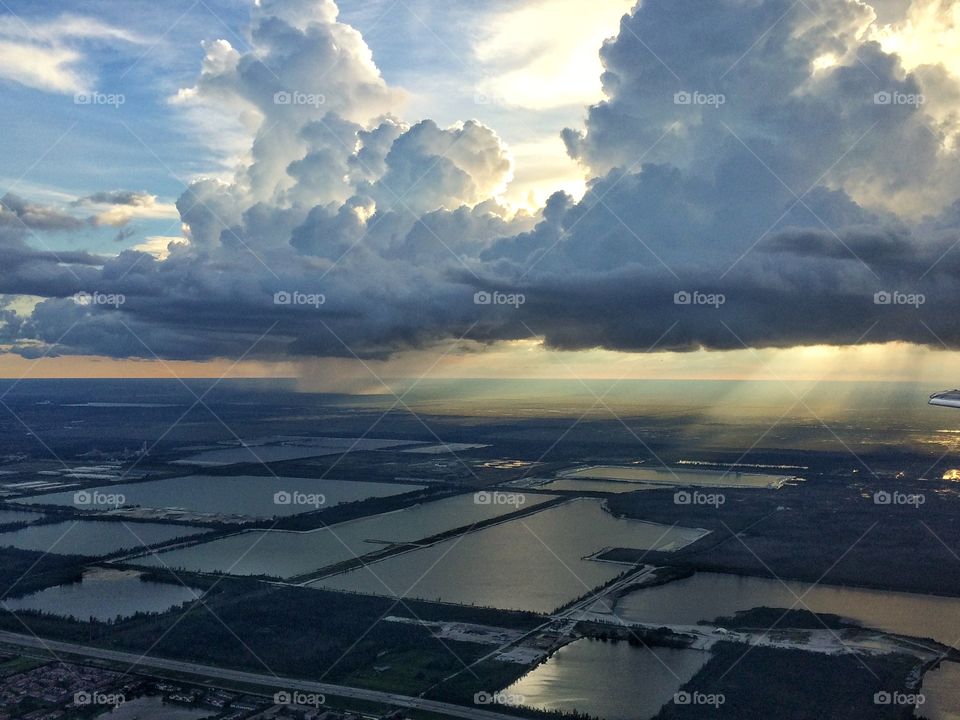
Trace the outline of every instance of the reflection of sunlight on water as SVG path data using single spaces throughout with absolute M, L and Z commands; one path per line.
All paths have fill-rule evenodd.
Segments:
M 932 720 L 952 720 L 960 716 L 960 665 L 953 662 L 943 662 L 936 669 L 929 671 L 923 676 L 922 691 L 926 701 L 922 708 L 922 717 Z
M 934 446 L 946 449 L 956 448 L 958 442 L 957 438 L 948 436 L 937 437 L 921 436 L 918 439 L 918 444 L 929 446 Z
M 942 478 L 943 480 L 952 481 L 960 481 L 960 469 L 949 469 L 944 472 Z

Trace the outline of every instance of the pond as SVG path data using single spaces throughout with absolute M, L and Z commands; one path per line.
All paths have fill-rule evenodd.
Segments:
M 352 571 L 319 580 L 310 586 L 382 595 L 409 597 L 507 609 L 549 612 L 609 581 L 625 570 L 625 566 L 592 560 L 588 557 L 609 546 L 669 551 L 678 549 L 702 537 L 707 531 L 618 518 L 606 511 L 601 500 L 583 498 L 417 550 L 392 557 Z
M 960 663 L 943 661 L 937 669 L 929 671 L 923 677 L 921 692 L 925 699 L 924 703 L 920 705 L 915 715 L 926 720 L 960 720 Z
M 205 528 L 193 526 L 165 524 L 79 520 L 49 524 L 29 526 L 15 531 L 0 533 L 0 547 L 11 546 L 20 549 L 67 555 L 80 555 L 94 557 L 116 553 L 121 550 L 135 550 L 143 547 L 167 542 L 176 538 L 193 536 L 206 532 Z
M 8 510 L 0 510 L 0 525 L 15 523 L 31 522 L 44 518 L 42 514 L 28 511 Z
M 190 475 L 190 476 L 135 483 L 112 484 L 100 489 L 100 495 L 122 496 L 122 505 L 155 508 L 178 508 L 200 513 L 248 516 L 254 518 L 269 518 L 296 514 L 368 498 L 390 496 L 424 488 L 420 485 L 323 479 L 277 478 L 270 476 L 235 476 L 225 477 Z M 63 492 L 31 497 L 21 501 L 32 504 L 75 506 L 75 492 Z M 113 510 L 113 505 L 83 505 L 84 510 Z M 322 506 L 312 502 L 311 495 L 322 495 Z M 93 497 L 91 488 L 87 494 Z
M 548 711 L 570 712 L 577 711 L 606 720 L 646 720 L 655 716 L 663 705 L 673 700 L 674 694 L 697 673 L 710 658 L 710 654 L 703 651 L 657 647 L 635 647 L 626 642 L 607 642 L 585 638 L 562 647 L 547 660 L 504 690 L 504 694 L 522 696 L 522 705 Z
M 516 511 L 516 506 L 500 503 L 478 503 L 472 493 L 421 504 L 401 510 L 359 519 L 308 532 L 266 531 L 250 531 L 137 560 L 138 564 L 204 572 L 215 571 L 238 575 L 271 575 L 285 578 L 306 573 L 383 548 L 387 543 L 410 542 L 500 516 Z M 555 496 L 514 494 L 518 498 L 523 498 L 523 507 L 531 507 L 551 500 Z
M 141 580 L 140 572 L 107 568 L 95 568 L 84 572 L 82 581 L 52 587 L 18 598 L 3 601 L 3 606 L 10 610 L 33 610 L 85 621 L 91 618 L 102 621 L 110 621 L 131 616 L 139 612 L 160 613 L 187 602 L 192 602 L 200 596 L 200 591 L 182 585 Z
M 142 697 L 130 700 L 115 708 L 96 716 L 98 720 L 155 720 L 200 720 L 213 717 L 218 713 L 214 711 L 189 708 L 164 702 L 160 696 Z
M 799 582 L 782 583 L 775 579 L 740 576 L 731 574 L 700 572 L 691 577 L 651 588 L 638 590 L 623 597 L 616 606 L 615 613 L 624 620 L 677 625 L 691 625 L 733 615 L 738 611 L 762 606 L 778 608 L 806 607 L 815 612 L 833 614 L 854 620 L 862 625 L 894 633 L 918 637 L 929 637 L 947 645 L 960 646 L 960 599 L 917 594 L 825 585 L 811 585 Z M 802 597 L 804 605 L 797 603 L 797 597 Z

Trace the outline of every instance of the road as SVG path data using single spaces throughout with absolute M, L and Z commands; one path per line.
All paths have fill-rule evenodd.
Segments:
M 299 679 L 278 677 L 154 657 L 142 657 L 137 654 L 42 639 L 26 635 L 0 631 L 0 642 L 40 651 L 49 654 L 79 656 L 124 664 L 141 671 L 152 669 L 171 671 L 207 679 L 211 678 L 289 691 L 300 691 L 381 703 L 387 705 L 427 711 L 468 720 L 516 720 L 516 716 L 502 714 L 487 710 L 403 695 Z
M 589 595 L 573 605 L 559 613 L 555 613 L 552 617 L 559 620 L 579 619 L 581 615 L 588 613 L 595 604 L 599 602 L 606 603 L 609 611 L 611 603 L 607 599 L 621 590 L 625 586 L 643 581 L 657 569 L 653 565 L 644 565 L 616 581 L 597 593 Z

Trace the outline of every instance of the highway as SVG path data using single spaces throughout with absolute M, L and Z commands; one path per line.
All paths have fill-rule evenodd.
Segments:
M 369 701 L 387 705 L 427 711 L 468 720 L 516 720 L 516 716 L 507 715 L 487 710 L 403 695 L 319 682 L 246 672 L 155 657 L 142 657 L 136 654 L 37 638 L 32 636 L 0 631 L 0 642 L 42 652 L 48 656 L 53 654 L 79 656 L 124 664 L 140 670 L 156 669 L 197 676 L 202 679 L 217 679 L 269 688 L 279 691 L 299 691 Z

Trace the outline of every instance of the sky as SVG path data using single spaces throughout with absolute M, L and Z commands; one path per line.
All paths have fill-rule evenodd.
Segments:
M 740 378 L 916 379 L 956 384 L 960 315 L 960 3 L 943 0 L 720 0 L 707 4 L 690 0 L 543 0 L 439 3 L 422 0 L 217 0 L 94 0 L 78 5 L 4 0 L 0 19 L 0 376 L 9 377 L 202 376 L 295 376 L 326 390 L 387 377 Z

